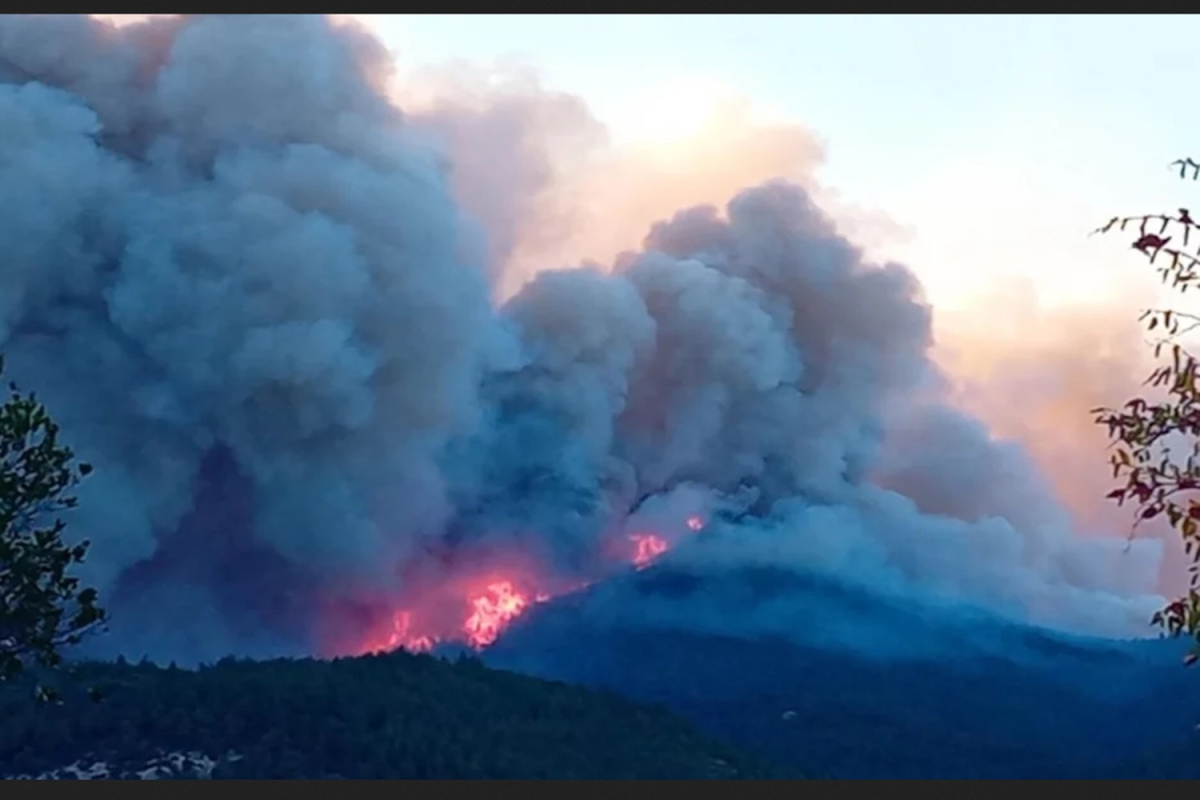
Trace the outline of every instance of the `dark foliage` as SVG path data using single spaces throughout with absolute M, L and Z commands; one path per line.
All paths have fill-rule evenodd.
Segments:
M 712 741 L 667 712 L 610 695 L 487 668 L 475 659 L 448 660 L 399 653 L 333 661 L 300 660 L 246 661 L 229 659 L 195 671 L 148 664 L 82 664 L 81 677 L 104 692 L 102 702 L 67 702 L 60 706 L 35 705 L 28 692 L 11 686 L 0 692 L 0 769 L 1 775 L 36 774 L 91 758 L 107 763 L 112 774 L 132 773 L 163 753 L 190 751 L 221 759 L 212 776 L 236 778 L 665 778 L 763 777 L 771 774 L 753 760 Z
M 58 441 L 59 427 L 34 394 L 23 394 L 15 384 L 10 384 L 8 399 L 0 404 L 0 682 L 16 677 L 31 663 L 40 666 L 45 674 L 60 666 L 63 649 L 79 643 L 83 636 L 99 627 L 106 617 L 93 588 L 82 586 L 71 570 L 84 560 L 90 544 L 86 541 L 69 544 L 62 538 L 66 525 L 59 516 L 77 505 L 71 490 L 93 470 L 89 464 L 75 462 L 72 450 Z M 44 701 L 56 698 L 55 690 L 42 685 L 32 689 Z M 0 374 L 5 365 L 0 356 Z

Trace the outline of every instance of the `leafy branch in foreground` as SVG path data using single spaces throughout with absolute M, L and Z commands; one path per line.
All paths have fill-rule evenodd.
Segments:
M 1120 408 L 1092 408 L 1096 423 L 1106 427 L 1113 451 L 1110 460 L 1114 477 L 1122 482 L 1106 496 L 1119 504 L 1132 503 L 1135 513 L 1133 532 L 1145 521 L 1163 518 L 1181 537 L 1186 555 L 1190 557 L 1190 588 L 1186 595 L 1175 599 L 1155 614 L 1151 622 L 1170 636 L 1190 635 L 1200 646 L 1200 382 L 1200 365 L 1186 346 L 1187 336 L 1200 328 L 1200 314 L 1174 309 L 1146 309 L 1139 318 L 1149 332 L 1155 334 L 1154 357 L 1167 363 L 1153 370 L 1144 383 L 1149 397 L 1135 397 Z M 1184 295 L 1200 281 L 1200 248 L 1192 248 L 1200 239 L 1200 227 L 1185 207 L 1175 213 L 1115 217 L 1092 233 L 1138 232 L 1130 246 L 1147 258 L 1164 285 Z M 1200 179 L 1200 163 L 1188 158 L 1172 162 L 1183 178 Z M 1185 662 L 1196 663 L 1200 649 L 1193 650 Z
M 69 574 L 72 567 L 84 561 L 90 543 L 67 544 L 62 537 L 66 525 L 57 515 L 76 507 L 76 498 L 69 493 L 93 469 L 85 463 L 75 464 L 71 449 L 58 443 L 59 428 L 33 394 L 24 395 L 11 383 L 9 399 L 0 407 L 0 681 L 11 680 L 33 665 L 52 670 L 63 664 L 62 649 L 79 643 L 83 636 L 103 625 L 106 614 L 99 606 L 95 589 L 81 587 L 80 579 Z M 57 696 L 50 688 L 38 686 L 41 698 L 52 701 Z

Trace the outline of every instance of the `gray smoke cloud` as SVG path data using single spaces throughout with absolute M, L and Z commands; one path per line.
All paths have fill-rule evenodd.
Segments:
M 647 524 L 679 548 L 671 555 L 698 568 L 763 563 L 1086 632 L 1124 635 L 1141 630 L 1156 601 L 1157 545 L 1080 538 L 1023 453 L 940 402 L 929 356 L 931 311 L 906 267 L 870 264 L 799 187 L 780 182 L 747 189 L 725 208 L 688 208 L 651 229 L 642 249 L 611 264 L 545 270 L 501 306 L 491 300 L 501 263 L 521 231 L 522 215 L 553 178 L 535 131 L 582 116 L 577 104 L 550 94 L 541 113 L 506 96 L 446 104 L 424 116 L 407 116 L 386 98 L 392 56 L 364 31 L 316 17 L 205 16 L 155 20 L 119 28 L 84 17 L 0 17 L 0 343 L 15 381 L 40 392 L 80 455 L 97 465 L 69 530 L 94 542 L 86 573 L 114 608 L 113 647 L 181 658 L 210 658 L 226 652 L 311 652 L 414 590 L 508 549 L 533 557 L 562 586 L 610 572 L 612 541 Z M 771 601 L 727 624 L 791 628 L 786 603 Z M 703 536 L 691 536 L 683 521 L 694 512 L 710 520 Z M 670 613 L 681 624 L 704 609 L 679 607 Z

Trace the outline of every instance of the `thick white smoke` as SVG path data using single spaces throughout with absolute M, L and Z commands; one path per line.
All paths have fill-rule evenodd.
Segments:
M 386 99 L 391 57 L 364 32 L 317 17 L 204 16 L 115 27 L 82 17 L 0 17 L 0 344 L 16 381 L 41 393 L 80 454 L 97 465 L 70 530 L 94 540 L 88 575 L 114 602 L 116 641 L 205 655 L 284 642 L 304 650 L 329 603 L 404 592 L 404 575 L 480 545 L 520 544 L 566 573 L 590 573 L 611 529 L 647 494 L 686 491 L 702 505 L 742 504 L 742 522 L 720 524 L 687 548 L 694 563 L 762 562 L 983 605 L 1013 616 L 1087 631 L 1126 634 L 1145 624 L 1158 564 L 1153 544 L 1081 540 L 1020 450 L 993 442 L 984 428 L 941 404 L 930 356 L 930 310 L 904 266 L 868 264 L 798 186 L 776 182 L 743 191 L 727 208 L 686 209 L 649 232 L 643 252 L 625 254 L 615 266 L 546 270 L 498 308 L 490 298 L 532 198 L 548 179 L 521 125 L 547 123 L 482 101 L 407 118 Z M 569 118 L 579 109 L 558 97 L 556 108 Z

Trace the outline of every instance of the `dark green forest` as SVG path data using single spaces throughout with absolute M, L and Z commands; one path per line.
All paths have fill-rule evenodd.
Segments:
M 48 705 L 34 700 L 31 680 L 6 684 L 0 692 L 0 776 L 35 775 L 83 760 L 107 762 L 111 776 L 131 775 L 167 752 L 200 752 L 217 761 L 212 778 L 732 778 L 789 777 L 705 736 L 665 710 L 628 701 L 614 695 L 488 668 L 474 658 L 451 660 L 399 653 L 330 661 L 304 660 L 253 661 L 229 659 L 195 670 L 120 662 L 80 664 L 65 687 L 62 704 Z M 86 689 L 99 689 L 101 700 L 89 699 Z

